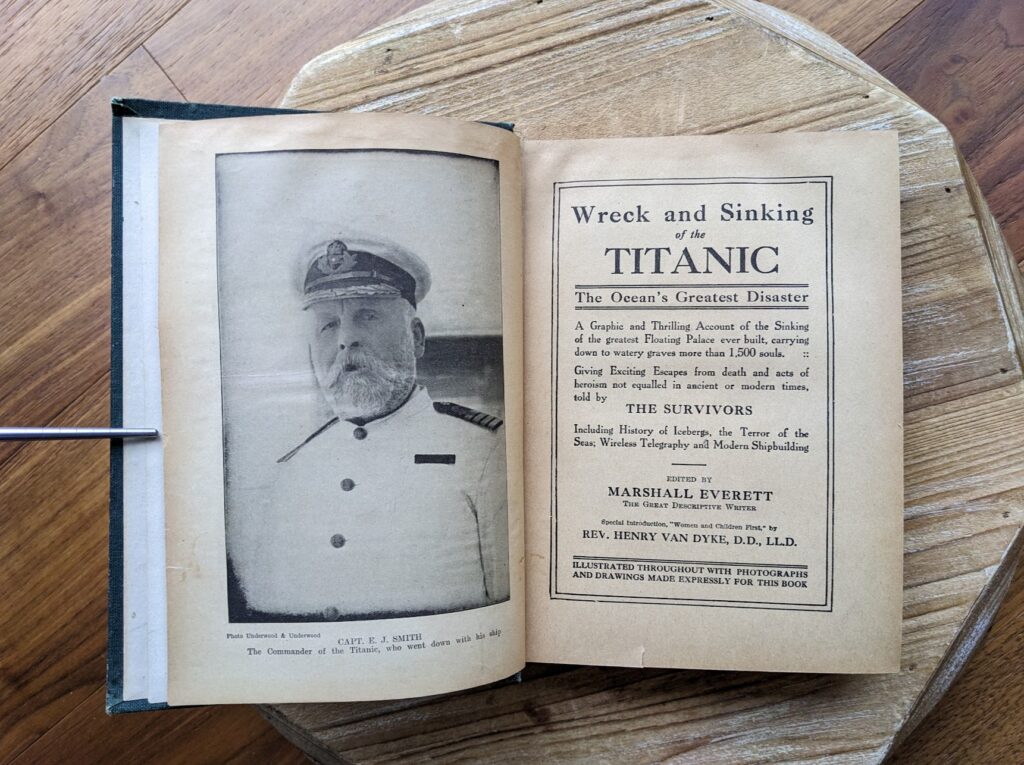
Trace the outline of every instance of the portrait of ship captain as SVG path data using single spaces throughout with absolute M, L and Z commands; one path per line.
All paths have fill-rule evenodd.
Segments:
M 325 621 L 384 618 L 454 612 L 499 603 L 509 598 L 508 531 L 504 427 L 500 418 L 451 402 L 436 402 L 417 380 L 417 362 L 425 351 L 426 330 L 416 312 L 431 284 L 430 269 L 414 252 L 386 240 L 339 237 L 318 243 L 304 256 L 300 304 L 308 319 L 308 353 L 317 385 L 334 416 L 267 467 L 278 471 L 268 498 L 245 517 L 231 551 L 232 591 L 244 600 L 245 621 Z

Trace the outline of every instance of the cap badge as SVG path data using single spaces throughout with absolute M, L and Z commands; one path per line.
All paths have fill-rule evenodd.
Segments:
M 348 249 L 345 243 L 340 240 L 334 240 L 327 245 L 326 253 L 318 259 L 318 266 L 322 273 L 329 274 L 334 274 L 347 272 L 356 268 L 358 261 L 356 254 Z

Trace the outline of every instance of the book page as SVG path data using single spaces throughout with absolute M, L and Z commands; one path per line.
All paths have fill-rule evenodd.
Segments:
M 521 191 L 519 141 L 500 127 L 405 115 L 309 114 L 165 124 L 160 133 L 160 329 L 166 486 L 168 633 L 168 697 L 170 704 L 321 702 L 413 697 L 475 686 L 509 677 L 525 664 L 522 485 Z
M 900 260 L 897 140 L 892 132 L 527 142 L 523 152 L 526 183 L 527 439 L 528 659 L 534 661 L 614 665 L 823 672 L 886 672 L 898 670 L 902 587 L 902 437 Z

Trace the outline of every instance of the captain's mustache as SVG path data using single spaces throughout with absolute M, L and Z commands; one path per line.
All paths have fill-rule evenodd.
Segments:
M 328 369 L 326 377 L 331 387 L 336 387 L 341 384 L 346 376 L 355 372 L 365 372 L 386 378 L 393 368 L 377 356 L 357 348 L 339 354 Z

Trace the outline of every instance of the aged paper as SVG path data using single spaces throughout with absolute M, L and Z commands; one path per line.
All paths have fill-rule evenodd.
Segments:
M 880 672 L 898 670 L 900 642 L 902 490 L 901 324 L 898 159 L 895 133 L 833 133 L 533 142 L 524 145 L 526 189 L 527 439 L 528 659 L 588 664 L 801 671 Z
M 160 139 L 160 326 L 166 483 L 169 699 L 170 704 L 343 701 L 419 696 L 484 684 L 512 675 L 524 665 L 522 421 L 521 193 L 519 141 L 495 127 L 399 115 L 289 115 L 162 125 Z

